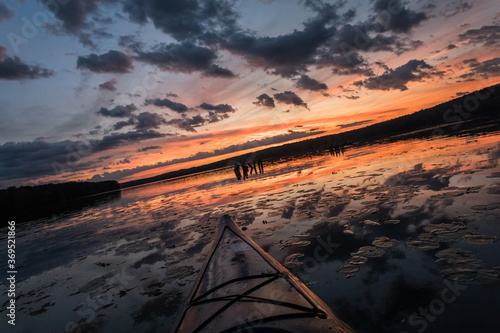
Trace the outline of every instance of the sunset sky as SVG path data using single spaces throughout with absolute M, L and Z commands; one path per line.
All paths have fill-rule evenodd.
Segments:
M 0 188 L 75 180 L 131 180 L 210 162 L 261 147 L 357 128 L 417 111 L 500 82 L 500 7 L 497 0 L 447 1 L 420 0 L 403 2 L 388 0 L 330 1 L 294 0 L 39 0 L 0 1 Z

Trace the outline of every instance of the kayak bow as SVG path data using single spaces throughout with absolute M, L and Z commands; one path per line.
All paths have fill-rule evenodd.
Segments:
M 172 332 L 250 332 L 261 333 L 268 332 L 285 333 L 308 332 L 354 332 L 348 325 L 341 321 L 330 307 L 279 263 L 242 232 L 242 231 L 227 214 L 221 217 L 217 235 L 213 243 L 210 255 L 202 267 L 183 312 L 179 317 Z

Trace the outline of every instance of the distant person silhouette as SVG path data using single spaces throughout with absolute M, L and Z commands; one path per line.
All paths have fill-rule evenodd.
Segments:
M 241 162 L 243 173 L 243 179 L 249 178 L 248 177 L 248 167 L 245 162 Z
M 257 163 L 259 168 L 259 171 L 261 174 L 264 173 L 264 169 L 263 164 L 261 159 L 259 159 Z
M 239 165 L 236 162 L 234 165 L 234 172 L 237 179 L 237 180 L 241 180 L 241 174 Z

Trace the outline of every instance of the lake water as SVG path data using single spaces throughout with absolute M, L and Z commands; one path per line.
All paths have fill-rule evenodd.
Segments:
M 17 310 L 15 331 L 6 323 L 6 293 L 2 292 L 0 331 L 31 332 L 169 332 L 177 311 L 187 295 L 204 260 L 221 215 L 228 214 L 261 246 L 302 280 L 328 303 L 358 332 L 500 332 L 500 292 L 500 222 L 500 133 L 481 135 L 401 141 L 346 149 L 344 156 L 336 157 L 328 154 L 268 163 L 264 162 L 265 172 L 240 182 L 229 169 L 123 190 L 120 197 L 79 211 L 17 225 Z M 7 228 L 1 228 L 1 249 L 6 249 Z M 2 250 L 1 271 L 6 273 L 6 251 Z M 2 278 L 2 290 L 8 285 Z

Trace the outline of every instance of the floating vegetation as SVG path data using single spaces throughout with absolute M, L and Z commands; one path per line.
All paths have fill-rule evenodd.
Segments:
M 289 255 L 284 258 L 284 265 L 290 268 L 290 267 L 294 266 L 298 266 L 302 265 L 302 263 L 299 259 L 303 257 L 305 255 L 302 253 L 294 253 Z
M 473 234 L 471 235 L 465 235 L 465 238 L 468 242 L 476 244 L 490 244 L 496 242 L 499 238 L 493 235 L 479 234 Z
M 471 257 L 473 256 L 473 252 L 465 249 L 454 247 L 442 250 L 435 254 L 436 257 L 442 259 L 452 259 L 461 257 L 464 258 Z
M 398 245 L 399 242 L 397 240 L 382 236 L 383 237 L 377 237 L 372 243 L 374 246 L 382 248 L 390 248 L 395 246 Z
M 340 266 L 337 268 L 337 272 L 347 275 L 353 274 L 359 271 L 359 269 L 360 269 L 358 265 L 349 264 L 345 264 L 341 266 Z
M 445 266 L 441 271 L 441 275 L 446 278 L 452 280 L 464 282 L 469 282 L 477 279 L 480 277 L 480 273 L 476 270 L 475 269 L 453 266 Z
M 439 248 L 439 244 L 440 243 L 436 242 L 421 240 L 416 240 L 408 242 L 406 244 L 408 248 L 420 250 L 424 251 L 431 250 Z
M 461 239 L 472 231 L 472 228 L 465 225 L 461 223 L 454 222 L 450 224 L 443 223 L 439 224 L 431 224 L 424 227 L 424 230 L 428 231 L 428 233 L 424 233 L 419 235 L 418 239 L 422 241 L 437 242 L 453 242 L 457 241 Z
M 493 210 L 497 209 L 500 205 L 499 203 L 489 203 L 491 204 L 483 205 L 475 205 L 470 208 L 473 210 L 480 210 L 478 211 L 485 210 Z
M 287 240 L 286 242 L 280 241 L 274 244 L 280 248 L 278 249 L 282 250 L 287 247 L 296 246 L 306 246 L 310 244 L 311 242 L 307 240 L 298 240 L 300 241 L 294 240 Z
M 396 224 L 400 223 L 400 220 L 396 219 L 390 219 L 382 221 L 383 224 Z
M 386 251 L 382 248 L 377 247 L 373 246 L 362 246 L 357 252 L 351 253 L 351 256 L 362 256 L 370 258 L 373 258 L 382 256 L 385 252 Z
M 381 223 L 372 220 L 366 219 L 368 220 L 364 220 L 363 223 L 363 224 L 368 225 L 379 226 L 380 224 Z
M 352 256 L 348 261 L 350 264 L 357 265 L 365 264 L 367 262 L 368 258 L 366 257 L 355 255 L 357 256 Z

